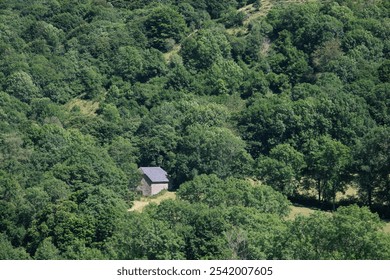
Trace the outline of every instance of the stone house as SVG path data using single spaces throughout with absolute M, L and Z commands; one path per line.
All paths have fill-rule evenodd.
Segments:
M 139 170 L 141 172 L 142 176 L 141 182 L 137 189 L 137 190 L 142 191 L 143 196 L 148 196 L 155 195 L 162 191 L 163 190 L 167 190 L 169 185 L 169 181 L 167 172 L 160 167 L 140 167 Z

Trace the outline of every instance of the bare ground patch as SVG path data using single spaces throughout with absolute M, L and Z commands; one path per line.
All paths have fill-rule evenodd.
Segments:
M 134 201 L 134 205 L 127 211 L 135 211 L 142 212 L 143 210 L 148 204 L 153 203 L 160 204 L 163 200 L 172 199 L 176 199 L 176 193 L 174 192 L 165 191 L 160 194 L 150 197 L 141 197 L 141 199 L 136 201 Z

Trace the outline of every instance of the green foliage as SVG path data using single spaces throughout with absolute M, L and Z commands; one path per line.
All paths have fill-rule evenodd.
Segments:
M 378 69 L 379 78 L 383 83 L 390 82 L 390 60 L 388 59 L 382 63 Z
M 245 18 L 245 13 L 241 11 L 237 12 L 237 10 L 233 8 L 231 8 L 223 14 L 221 18 L 221 20 L 224 24 L 226 28 L 236 27 L 238 26 L 242 26 Z
M 345 175 L 348 174 L 347 168 L 351 165 L 351 153 L 349 148 L 341 143 L 326 136 L 316 140 L 314 140 L 308 143 L 307 151 L 307 174 L 312 178 L 316 180 L 316 186 L 319 202 L 323 198 L 330 200 L 335 201 L 336 193 L 339 192 L 344 192 L 349 178 Z
M 143 66 L 142 57 L 137 49 L 133 47 L 130 46 L 126 47 L 120 47 L 116 56 L 114 59 L 114 68 L 117 75 L 119 75 L 126 80 L 132 81 L 136 80 L 137 76 L 141 74 L 140 71 L 142 71 Z
M 117 259 L 183 259 L 182 249 L 184 246 L 183 237 L 179 235 L 179 233 L 172 230 L 166 222 L 155 220 L 143 215 L 137 214 L 133 213 L 126 220 L 126 227 L 117 238 L 118 238 Z
M 211 67 L 209 71 L 205 72 L 205 89 L 207 93 L 216 95 L 231 94 L 235 92 L 240 88 L 241 82 L 243 78 L 243 72 L 241 68 L 233 61 L 229 60 L 222 60 L 224 61 L 214 63 Z
M 6 235 L 2 233 L 0 236 L 0 249 L 1 247 L 0 254 L 0 260 L 23 260 L 30 259 L 30 257 L 26 251 L 22 248 L 16 248 L 12 246 L 11 242 L 7 239 Z
M 263 213 L 270 213 L 282 216 L 288 215 L 289 209 L 289 203 L 286 198 L 278 192 L 267 186 L 263 185 L 252 185 L 251 182 L 240 179 L 233 178 L 229 178 L 225 180 L 220 179 L 214 175 L 201 175 L 181 185 L 177 193 L 180 198 L 191 203 L 202 203 L 206 204 L 210 207 L 217 207 L 224 206 L 231 207 L 235 206 L 252 207 Z
M 30 102 L 34 98 L 39 97 L 39 90 L 35 84 L 31 77 L 28 73 L 21 71 L 12 74 L 8 77 L 6 91 L 11 95 L 15 97 L 24 102 Z
M 230 55 L 231 47 L 225 35 L 221 32 L 217 30 L 203 29 L 193 34 L 187 38 L 183 41 L 182 48 L 180 52 L 183 58 L 184 64 L 188 67 L 196 69 L 206 69 L 212 66 L 214 62 L 220 59 L 225 59 L 231 56 Z
M 339 206 L 336 197 L 354 183 L 359 191 L 356 202 L 369 205 L 384 217 L 389 211 L 389 199 L 388 127 L 390 123 L 389 72 L 390 35 L 388 25 L 389 6 L 386 1 L 340 1 L 281 1 L 269 11 L 261 7 L 262 1 L 245 0 L 213 1 L 196 0 L 176 1 L 79 0 L 7 1 L 0 4 L 0 259 L 316 259 L 389 259 L 389 236 L 381 233 L 378 219 L 363 208 L 340 208 L 334 215 L 320 214 L 288 221 L 289 203 L 285 196 L 296 199 L 306 187 L 309 194 L 318 193 L 319 200 Z M 134 191 L 140 180 L 138 166 L 161 166 L 168 172 L 172 188 L 178 190 L 178 199 L 147 206 L 142 214 L 128 211 L 138 193 Z M 254 4 L 250 11 L 244 6 Z
M 59 251 L 54 245 L 51 240 L 50 236 L 49 238 L 44 239 L 42 242 L 38 247 L 36 252 L 34 256 L 34 259 L 39 260 L 54 260 L 61 259 L 59 252 Z
M 379 231 L 382 225 L 377 215 L 373 214 L 366 208 L 360 208 L 356 206 L 340 207 L 337 212 L 331 216 L 324 213 L 315 213 L 308 217 L 301 216 L 297 218 L 289 225 L 284 242 L 285 247 L 282 249 L 282 253 L 279 257 L 285 259 L 346 259 L 350 260 L 359 259 L 387 259 L 389 252 L 389 239 L 384 233 Z
M 252 164 L 252 159 L 245 149 L 245 143 L 238 137 L 233 134 L 230 130 L 223 128 L 208 127 L 197 125 L 188 127 L 187 134 L 179 144 L 179 152 L 177 162 L 178 173 L 180 174 L 179 180 L 182 182 L 192 178 L 198 174 L 215 174 L 221 178 L 225 178 L 229 176 L 235 176 L 242 177 L 246 175 L 250 169 Z
M 169 51 L 171 47 L 169 41 L 173 39 L 173 44 L 181 41 L 187 28 L 183 17 L 178 12 L 171 8 L 167 6 L 159 6 L 154 9 L 151 12 L 144 23 L 146 34 L 150 41 L 151 46 L 160 50 Z
M 356 170 L 358 174 L 359 189 L 365 202 L 371 206 L 373 202 L 386 203 L 390 202 L 388 193 L 389 189 L 389 168 L 390 164 L 389 153 L 389 132 L 390 134 L 389 128 L 385 127 L 372 128 L 357 146 L 354 151 Z
M 291 40 L 291 36 L 289 32 L 283 31 L 279 33 L 279 38 L 275 41 L 274 46 L 276 53 L 269 58 L 269 62 L 272 69 L 274 73 L 281 74 L 285 74 L 289 76 L 290 82 L 294 84 L 307 80 L 311 70 L 308 64 L 307 59 L 304 52 L 299 50 L 293 45 Z
M 301 180 L 303 174 L 303 170 L 306 166 L 304 155 L 296 150 L 288 144 L 281 144 L 271 149 L 269 157 L 259 157 L 256 163 L 259 175 L 258 178 L 286 195 L 291 195 L 296 192 Z

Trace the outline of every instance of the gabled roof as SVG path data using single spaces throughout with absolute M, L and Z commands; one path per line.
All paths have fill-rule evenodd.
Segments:
M 143 174 L 144 174 L 149 178 L 152 183 L 168 183 L 169 181 L 167 172 L 160 167 L 140 167 L 141 170 Z

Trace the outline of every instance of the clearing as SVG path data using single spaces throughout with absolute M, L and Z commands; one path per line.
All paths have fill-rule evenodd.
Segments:
M 75 98 L 71 100 L 66 104 L 65 103 L 65 108 L 69 111 L 71 111 L 75 107 L 79 109 L 81 114 L 88 116 L 96 116 L 96 112 L 99 107 L 99 102 L 96 101 L 84 100 L 77 98 Z
M 160 204 L 163 200 L 172 199 L 176 199 L 176 193 L 174 192 L 164 191 L 154 196 L 148 197 L 141 197 L 140 200 L 134 201 L 134 205 L 127 211 L 135 211 L 142 212 L 142 211 L 148 204 L 153 203 Z
M 289 220 L 293 220 L 297 215 L 309 216 L 310 214 L 314 213 L 315 210 L 307 207 L 299 206 L 294 206 L 294 205 L 290 207 L 291 209 L 291 211 L 288 217 Z

